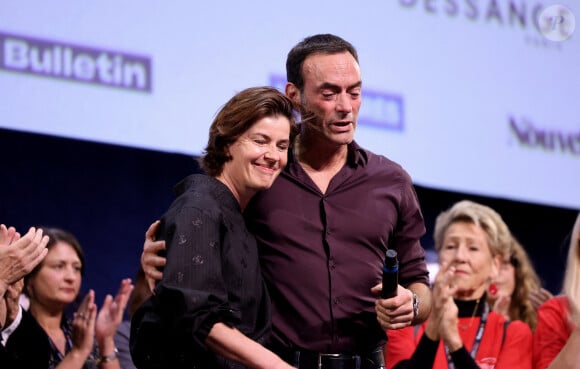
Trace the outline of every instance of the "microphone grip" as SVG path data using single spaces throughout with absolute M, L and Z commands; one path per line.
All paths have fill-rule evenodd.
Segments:
M 385 299 L 393 297 L 397 295 L 398 281 L 398 265 L 397 254 L 395 250 L 389 249 L 386 253 L 385 261 L 383 266 L 382 285 L 381 298 Z

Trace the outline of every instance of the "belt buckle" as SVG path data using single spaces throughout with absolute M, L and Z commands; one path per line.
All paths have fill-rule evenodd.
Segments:
M 318 363 L 318 369 L 322 369 L 322 358 L 325 357 L 332 357 L 337 358 L 341 356 L 341 354 L 331 354 L 319 353 L 318 356 L 317 365 Z

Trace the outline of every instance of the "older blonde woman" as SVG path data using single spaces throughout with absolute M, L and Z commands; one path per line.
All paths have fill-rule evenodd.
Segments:
M 509 251 L 512 236 L 500 216 L 491 208 L 469 201 L 461 201 L 437 217 L 435 229 L 435 246 L 439 256 L 440 270 L 435 279 L 433 289 L 433 307 L 427 322 L 416 328 L 410 327 L 400 330 L 391 330 L 387 332 L 389 340 L 386 346 L 386 368 L 463 368 L 489 368 L 530 369 L 532 362 L 532 334 L 529 326 L 519 320 L 509 323 L 502 314 L 491 311 L 486 298 L 486 292 L 490 280 L 497 275 L 501 260 Z
M 534 337 L 534 369 L 575 369 L 580 368 L 580 213 L 576 220 L 571 237 L 566 270 L 564 277 L 563 291 L 562 295 L 554 297 L 543 304 L 538 311 L 538 322 Z

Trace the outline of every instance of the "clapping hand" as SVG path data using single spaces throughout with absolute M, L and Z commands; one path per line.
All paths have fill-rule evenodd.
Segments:
M 95 295 L 93 290 L 90 290 L 84 298 L 74 316 L 72 324 L 72 336 L 73 350 L 79 351 L 83 357 L 87 358 L 92 351 L 94 340 L 95 324 L 97 313 L 97 308 L 94 302 Z
M 0 282 L 6 286 L 11 284 L 22 278 L 33 270 L 35 266 L 39 264 L 49 251 L 45 248 L 49 240 L 47 236 L 43 236 L 42 229 L 38 229 L 31 227 L 27 233 L 21 237 L 19 233 L 12 227 L 8 228 L 2 223 L 0 226 Z
M 122 280 L 118 292 L 114 298 L 110 295 L 106 296 L 102 306 L 98 313 L 96 321 L 96 335 L 98 342 L 114 336 L 118 327 L 123 319 L 123 315 L 130 295 L 134 287 L 131 282 L 131 279 L 127 278 Z
M 539 288 L 541 289 L 531 291 L 529 295 L 529 298 L 532 304 L 536 310 L 540 307 L 539 306 L 543 304 L 544 302 L 553 297 L 552 293 L 544 288 Z

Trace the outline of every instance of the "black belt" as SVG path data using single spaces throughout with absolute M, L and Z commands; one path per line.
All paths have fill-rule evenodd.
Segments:
M 382 348 L 379 348 L 372 352 L 364 354 L 337 354 L 321 353 L 309 351 L 291 351 L 282 350 L 282 352 L 274 351 L 285 361 L 299 369 L 375 369 L 384 368 L 384 358 Z

